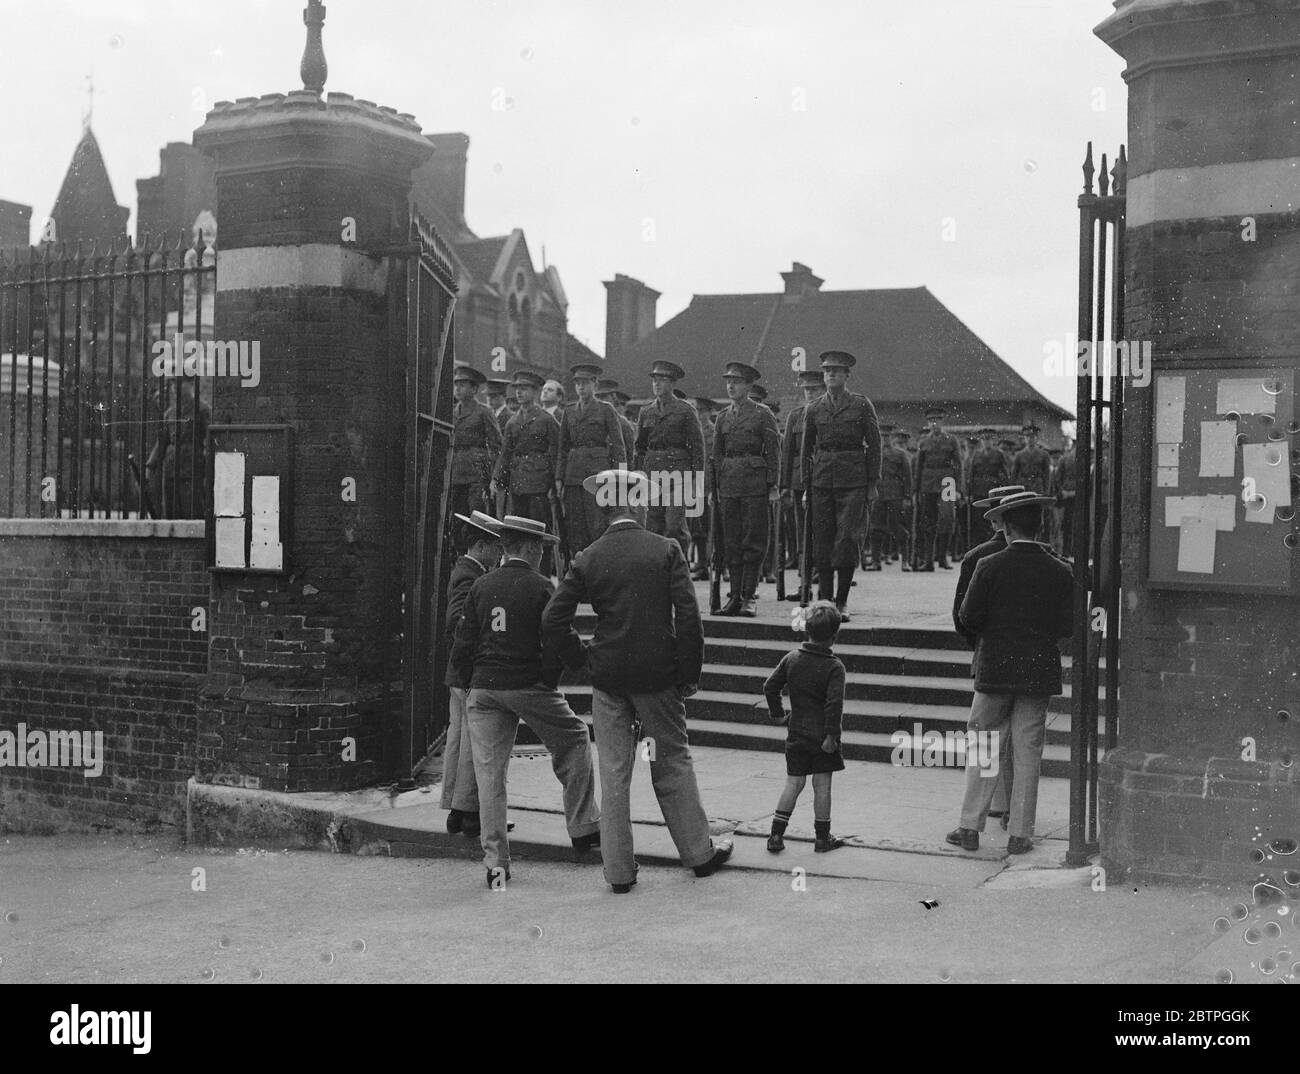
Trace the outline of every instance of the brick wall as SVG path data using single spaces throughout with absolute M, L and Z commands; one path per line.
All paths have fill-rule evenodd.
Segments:
M 208 633 L 192 631 L 191 609 L 208 605 L 201 523 L 76 522 L 42 523 L 0 522 L 0 731 L 16 732 L 21 722 L 29 730 L 103 732 L 103 774 L 88 778 L 82 769 L 2 767 L 0 771 L 0 829 L 41 831 L 70 827 L 183 828 L 185 784 L 195 769 L 195 704 L 207 657 Z M 109 536 L 117 534 L 184 534 L 189 536 Z

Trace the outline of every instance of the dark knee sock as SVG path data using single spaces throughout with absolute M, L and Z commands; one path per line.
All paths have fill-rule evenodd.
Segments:
M 814 825 L 816 837 L 820 839 L 829 839 L 830 835 L 830 819 L 815 819 Z
M 772 834 L 777 835 L 783 835 L 787 828 L 791 816 L 791 812 L 784 812 L 777 810 L 774 814 L 774 818 L 772 824 Z

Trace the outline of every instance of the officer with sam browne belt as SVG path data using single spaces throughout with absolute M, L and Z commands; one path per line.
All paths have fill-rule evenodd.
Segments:
M 594 497 L 583 488 L 584 479 L 609 469 L 624 468 L 627 461 L 619 416 L 612 405 L 593 397 L 601 369 L 595 364 L 577 364 L 570 368 L 578 399 L 563 410 L 559 441 L 559 469 L 557 473 L 556 490 L 563 504 L 568 552 L 571 557 L 586 548 L 604 531 L 603 514 Z
M 502 445 L 502 437 L 498 423 L 490 408 L 476 400 L 476 392 L 487 380 L 484 374 L 466 364 L 458 364 L 454 369 L 453 384 L 456 401 L 453 408 L 454 433 L 452 447 L 451 479 L 452 511 L 459 516 L 467 516 L 472 511 L 486 511 L 489 506 L 487 495 L 494 467 Z M 461 524 L 452 535 L 457 552 L 463 552 L 474 538 Z
M 636 451 L 632 469 L 645 473 L 650 480 L 652 497 L 647 519 L 647 529 L 677 541 L 685 559 L 689 557 L 690 535 L 686 522 L 687 510 L 702 507 L 703 489 L 697 487 L 701 482 L 704 465 L 704 445 L 700 422 L 694 407 L 674 393 L 674 384 L 685 376 L 685 371 L 673 362 L 655 361 L 650 372 L 654 401 L 642 408 L 638 416 L 636 436 Z
M 512 381 L 520 409 L 507 423 L 503 433 L 502 449 L 493 474 L 492 489 L 509 492 L 511 513 L 545 523 L 551 520 L 549 499 L 558 469 L 559 426 L 555 419 L 537 405 L 537 393 L 545 381 L 540 375 L 529 371 L 518 371 Z M 542 570 L 544 574 L 554 574 L 550 547 L 544 551 Z
M 783 508 L 793 517 L 793 527 L 786 526 L 785 533 L 796 533 L 796 541 L 786 543 L 794 545 L 794 564 L 797 570 L 802 561 L 803 547 L 808 535 L 804 533 L 804 499 L 808 494 L 801 460 L 804 416 L 807 407 L 825 392 L 825 376 L 820 370 L 805 370 L 799 374 L 795 385 L 802 391 L 804 402 L 791 410 L 787 417 L 782 445 L 782 459 L 780 481 Z M 788 600 L 798 600 L 798 592 L 787 596 Z

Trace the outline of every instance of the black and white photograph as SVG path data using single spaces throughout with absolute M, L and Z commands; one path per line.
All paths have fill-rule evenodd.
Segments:
M 272 1005 L 228 1002 L 254 1033 L 280 1031 L 272 1010 L 313 984 L 1106 985 L 1061 996 L 1092 1054 L 1167 1049 L 1285 1055 L 1277 1000 L 1179 986 L 1300 983 L 1300 0 L 222 0 L 0 0 L 0 778 L 0 985 L 42 985 L 20 1030 L 30 1046 L 194 1055 L 182 985 L 285 985 Z M 1038 1004 L 980 1020 L 978 1034 L 1060 1045 Z M 889 991 L 875 1013 L 916 1022 L 909 994 Z M 352 1013 L 382 1017 L 384 1001 L 360 989 Z M 857 1021 L 850 1000 L 809 1027 Z

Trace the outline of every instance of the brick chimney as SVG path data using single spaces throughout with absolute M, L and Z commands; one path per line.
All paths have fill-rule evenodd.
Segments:
M 25 249 L 31 245 L 30 230 L 32 207 L 27 205 L 4 200 L 0 200 L 0 250 Z
M 609 360 L 618 357 L 627 349 L 653 332 L 656 326 L 656 306 L 660 293 L 646 286 L 642 281 L 617 273 L 614 281 L 604 281 L 607 293 L 605 359 Z
M 791 301 L 797 300 L 807 294 L 818 292 L 824 280 L 816 276 L 808 266 L 798 262 L 793 262 L 791 271 L 780 273 L 784 283 L 784 298 Z
M 436 150 L 429 161 L 416 170 L 413 180 L 418 195 L 430 197 L 458 229 L 468 232 L 465 215 L 466 172 L 469 137 L 463 132 L 425 135 Z M 451 241 L 459 241 L 466 236 L 448 235 L 444 237 Z

